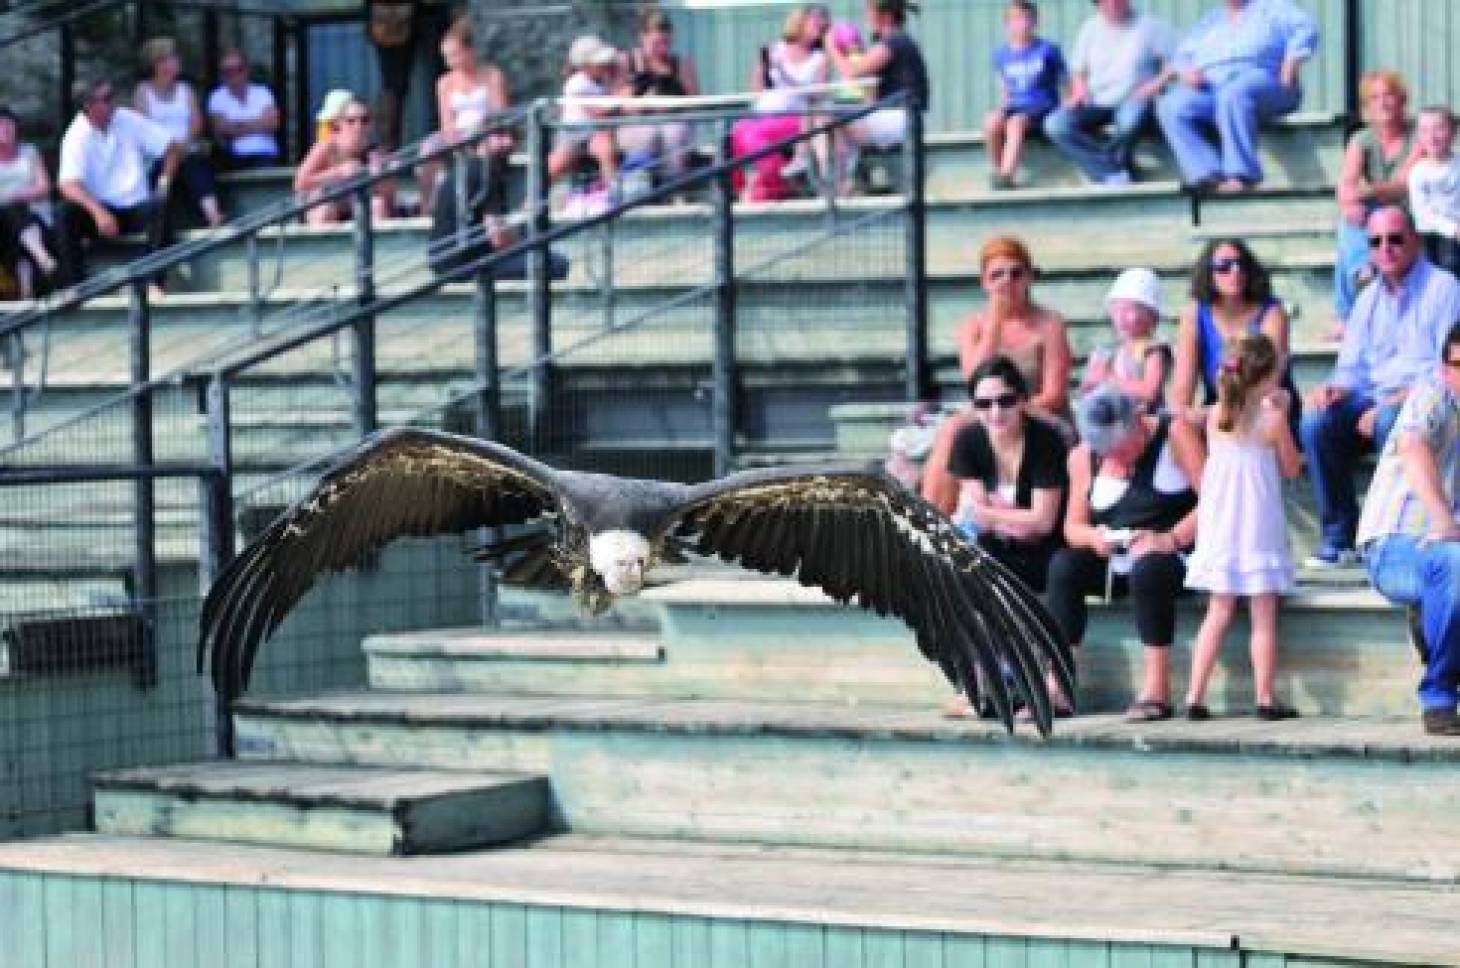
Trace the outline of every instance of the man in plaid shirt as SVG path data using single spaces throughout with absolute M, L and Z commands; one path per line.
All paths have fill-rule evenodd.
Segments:
M 1358 526 L 1358 545 L 1365 550 L 1368 571 L 1375 588 L 1389 600 L 1417 609 L 1426 669 L 1418 687 L 1424 731 L 1433 735 L 1460 736 L 1457 702 L 1460 698 L 1460 324 L 1454 324 L 1445 338 L 1438 373 L 1420 380 L 1405 401 L 1382 453 Z

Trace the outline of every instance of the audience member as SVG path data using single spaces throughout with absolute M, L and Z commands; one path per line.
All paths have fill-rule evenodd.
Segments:
M 1187 564 L 1186 588 L 1208 592 L 1207 610 L 1195 640 L 1187 699 L 1187 718 L 1198 722 L 1211 718 L 1204 699 L 1208 681 L 1241 599 L 1247 598 L 1251 626 L 1250 652 L 1254 678 L 1257 719 L 1273 721 L 1297 717 L 1297 710 L 1275 698 L 1279 596 L 1292 592 L 1297 577 L 1288 542 L 1282 478 L 1294 478 L 1301 470 L 1301 458 L 1286 415 L 1293 397 L 1279 386 L 1284 361 L 1273 341 L 1262 333 L 1246 334 L 1233 344 L 1222 364 L 1217 405 L 1209 413 L 1206 436 L 1208 452 L 1200 488 L 1195 548 Z
M 224 169 L 235 171 L 279 165 L 282 160 L 277 134 L 280 122 L 280 114 L 273 95 L 267 86 L 250 81 L 248 62 L 240 49 L 232 48 L 224 53 L 219 64 L 223 83 L 209 95 L 207 109 L 220 164 Z
M 1416 227 L 1421 235 L 1427 257 L 1432 263 L 1454 274 L 1460 273 L 1460 206 L 1460 159 L 1454 154 L 1455 118 L 1448 106 L 1431 106 L 1419 113 L 1417 138 L 1421 155 L 1411 169 L 1409 177 L 1409 203 Z
M 40 154 L 32 144 L 19 142 L 19 120 L 9 107 L 0 106 L 0 262 L 14 277 L 19 298 L 32 298 L 57 275 L 58 263 L 47 237 L 49 228 L 42 217 L 50 198 L 51 182 Z
M 1230 192 L 1244 191 L 1262 181 L 1263 174 L 1257 153 L 1258 125 L 1296 110 L 1301 100 L 1299 73 L 1302 63 L 1314 55 L 1318 37 L 1315 19 L 1289 0 L 1225 0 L 1198 20 L 1177 49 L 1170 64 L 1161 74 L 1161 87 L 1177 82 L 1158 102 L 1157 113 L 1163 131 L 1188 185 Z M 1208 138 L 1207 130 L 1214 128 L 1218 136 L 1215 144 Z
M 1336 191 L 1340 212 L 1334 282 L 1335 314 L 1340 325 L 1348 319 L 1358 290 L 1373 278 L 1366 232 L 1367 218 L 1376 206 L 1388 204 L 1408 205 L 1408 174 L 1419 156 L 1414 125 L 1406 113 L 1408 91 L 1401 76 L 1391 71 L 1378 70 L 1366 73 L 1359 84 L 1365 124 L 1348 140 Z
M 1033 414 L 1066 433 L 1070 426 L 1068 398 L 1072 353 L 1064 320 L 1059 314 L 1031 301 L 1034 268 L 1027 247 L 1017 239 L 1004 235 L 987 239 L 980 252 L 981 281 L 989 300 L 984 308 L 973 311 L 960 325 L 957 335 L 961 371 L 967 380 L 985 360 L 1004 355 L 1018 368 L 1031 394 L 1025 404 Z M 949 514 L 957 504 L 957 481 L 946 471 L 953 439 L 972 417 L 966 412 L 951 415 L 941 426 L 923 476 L 922 495 Z
M 1307 561 L 1311 568 L 1353 563 L 1358 510 L 1351 470 L 1359 454 L 1370 447 L 1382 450 L 1411 386 L 1435 368 L 1448 327 L 1460 317 L 1460 281 L 1426 261 L 1410 214 L 1400 206 L 1384 206 L 1369 216 L 1368 239 L 1379 279 L 1358 295 L 1332 376 L 1309 395 L 1311 410 L 1301 421 L 1301 439 L 1317 499 L 1323 540 L 1316 554 Z
M 1135 400 L 1144 412 L 1155 413 L 1162 408 L 1166 382 L 1171 370 L 1172 352 L 1166 343 L 1155 338 L 1160 316 L 1160 282 L 1154 271 L 1146 268 L 1125 269 L 1117 278 L 1106 296 L 1106 307 L 1117 338 L 1113 344 L 1101 344 L 1091 351 L 1080 393 L 1086 393 L 1101 385 L 1109 385 Z
M 848 50 L 833 42 L 826 43 L 825 48 L 841 77 L 849 82 L 869 78 L 874 80 L 873 97 L 876 103 L 904 92 L 914 110 L 927 111 L 930 93 L 927 70 L 920 48 L 904 29 L 907 13 L 917 8 L 910 0 L 866 0 L 866 13 L 872 35 L 872 44 L 864 50 Z M 827 166 L 835 159 L 835 180 L 839 194 L 852 193 L 858 150 L 865 146 L 883 149 L 899 146 L 906 140 L 907 108 L 893 107 L 876 110 L 837 131 L 834 152 L 823 146 L 818 149 L 824 172 L 833 170 Z
M 206 224 L 211 227 L 221 225 L 223 218 L 217 194 L 216 180 L 210 163 L 203 154 L 205 125 L 197 97 L 190 84 L 180 78 L 181 66 L 175 42 L 170 38 L 162 37 L 149 40 L 142 46 L 142 61 L 146 73 L 135 89 L 134 106 L 139 113 L 167 131 L 173 141 L 186 149 L 177 174 L 188 201 L 197 208 Z
M 294 183 L 295 191 L 308 196 L 350 180 L 379 165 L 384 153 L 371 146 L 370 109 L 363 99 L 346 91 L 336 90 L 328 93 L 316 118 L 327 127 L 325 135 L 315 143 L 297 168 Z M 347 221 L 353 218 L 353 198 L 347 196 L 314 205 L 305 211 L 305 222 L 317 226 Z M 372 218 L 378 220 L 391 218 L 394 207 L 394 186 L 390 178 L 372 184 L 369 193 Z
M 1157 78 L 1175 46 L 1175 34 L 1166 22 L 1150 14 L 1134 11 L 1129 0 L 1096 0 L 1097 12 L 1084 21 L 1077 35 L 1071 57 L 1071 79 L 1068 100 L 1044 120 L 1046 137 L 1076 162 L 1090 181 L 1110 185 L 1128 184 L 1133 176 L 1133 148 L 1150 121 L 1152 105 L 1159 90 Z M 1099 132 L 1109 125 L 1108 136 Z
M 1068 458 L 1069 496 L 1063 533 L 1068 546 L 1056 551 L 1050 563 L 1046 601 L 1057 624 L 1072 645 L 1083 643 L 1087 622 L 1086 595 L 1102 593 L 1132 598 L 1138 635 L 1144 646 L 1142 684 L 1126 715 L 1132 722 L 1170 719 L 1170 647 L 1175 636 L 1176 604 L 1186 575 L 1183 553 L 1191 547 L 1196 535 L 1197 502 L 1196 483 L 1202 480 L 1204 455 L 1199 432 L 1186 421 L 1141 414 L 1137 402 L 1107 386 L 1079 399 L 1076 413 L 1081 441 Z
M 114 239 L 124 232 L 144 232 L 149 253 L 171 242 L 171 223 L 164 204 L 172 180 L 182 161 L 186 146 L 173 139 L 168 131 L 129 108 L 115 106 L 115 90 L 109 81 L 99 79 L 79 82 L 72 96 L 81 107 L 62 138 L 57 181 L 62 198 L 57 217 L 57 234 L 63 272 L 70 283 L 79 282 L 85 275 L 85 244 L 99 238 Z M 155 182 L 149 182 L 149 160 L 161 158 Z
M 803 130 L 807 112 L 814 100 L 802 89 L 827 82 L 828 60 L 820 44 L 828 26 L 826 18 L 817 14 L 812 5 L 793 8 L 787 17 L 779 40 L 761 48 L 756 67 L 752 74 L 752 88 L 759 93 L 753 105 L 758 116 L 739 119 L 732 128 L 732 146 L 737 155 L 745 154 L 794 136 Z M 772 201 L 787 197 L 791 192 L 784 178 L 787 159 L 783 153 L 773 152 L 753 162 L 750 177 L 745 181 L 742 199 L 749 201 Z
M 1035 591 L 1044 591 L 1049 560 L 1060 541 L 1068 449 L 1059 431 L 1027 413 L 1028 386 L 1017 366 L 1006 356 L 994 356 L 977 367 L 967 382 L 973 417 L 954 437 L 947 470 L 961 482 L 954 522 Z
M 400 146 L 402 142 L 404 107 L 415 60 L 416 49 L 421 40 L 421 23 L 425 6 L 417 0 L 365 0 L 367 34 L 376 51 L 381 81 L 381 91 L 378 105 L 379 129 L 388 151 Z
M 621 93 L 635 97 L 681 97 L 698 95 L 700 91 L 693 60 L 672 51 L 672 22 L 663 10 L 651 7 L 645 10 L 640 19 L 639 46 L 625 53 L 620 67 L 625 86 Z M 651 123 L 622 126 L 618 132 L 618 144 L 625 168 L 659 168 L 666 177 L 672 178 L 684 173 L 694 138 L 694 125 L 684 121 L 656 120 Z M 646 114 L 663 113 L 666 109 L 662 105 L 646 107 Z M 623 113 L 635 113 L 635 108 L 626 108 Z
M 1044 591 L 1050 558 L 1060 542 L 1067 475 L 1067 447 L 1060 432 L 1027 413 L 1028 386 L 1018 368 L 1006 357 L 996 356 L 982 363 L 967 381 L 974 419 L 959 432 L 953 442 L 947 470 L 961 482 L 955 522 L 961 529 L 1034 591 Z M 1073 715 L 1072 703 L 1052 684 L 1056 716 Z M 970 711 L 966 699 L 960 697 L 947 710 L 948 714 L 963 715 Z
M 568 56 L 568 72 L 563 91 L 565 100 L 560 116 L 564 125 L 578 125 L 613 113 L 611 108 L 587 105 L 572 99 L 610 95 L 617 72 L 618 52 L 595 36 L 585 35 L 577 38 L 571 45 Z M 616 183 L 618 168 L 618 148 L 614 129 L 610 127 L 565 126 L 559 130 L 556 143 L 548 159 L 549 176 L 555 180 L 569 173 L 586 158 L 596 160 L 603 185 L 610 188 Z
M 1387 441 L 1366 498 L 1357 533 L 1373 586 L 1390 601 L 1417 609 L 1422 638 L 1416 643 L 1425 664 L 1418 690 L 1424 732 L 1434 735 L 1460 736 L 1457 702 L 1460 698 L 1460 324 L 1454 324 L 1444 337 L 1439 366 L 1420 377 L 1398 413 L 1393 433 Z
M 991 189 L 1013 188 L 1024 141 L 1029 133 L 1041 131 L 1045 118 L 1059 105 L 1060 85 L 1067 71 L 1062 52 L 1058 46 L 1036 35 L 1037 7 L 1031 0 L 1011 0 L 1004 13 L 1006 41 L 993 52 L 993 64 L 999 87 L 999 104 L 985 116 L 983 128 L 989 155 Z
M 423 144 L 423 150 L 429 150 L 464 139 L 480 130 L 488 118 L 506 111 L 511 104 L 506 74 L 495 65 L 481 61 L 476 52 L 470 19 L 461 17 L 451 25 L 441 43 L 441 55 L 448 70 L 437 80 L 436 93 L 440 130 Z M 511 152 L 514 142 L 510 131 L 504 129 L 488 134 L 476 149 L 486 163 L 495 169 L 489 179 L 493 185 L 504 184 Z M 422 166 L 420 178 L 423 209 L 433 210 L 443 166 L 451 162 L 447 159 L 431 159 Z
M 1272 295 L 1269 273 L 1242 239 L 1222 238 L 1209 241 L 1200 252 L 1193 270 L 1190 292 L 1193 300 L 1181 312 L 1176 347 L 1175 370 L 1170 400 L 1173 411 L 1189 415 L 1197 425 L 1205 425 L 1205 416 L 1189 413 L 1199 379 L 1203 390 L 1202 406 L 1213 404 L 1218 397 L 1220 365 L 1228 352 L 1244 335 L 1261 332 L 1269 337 L 1280 355 L 1281 384 L 1294 399 L 1289 420 L 1296 429 L 1300 417 L 1296 387 L 1291 373 L 1289 319 L 1279 300 Z

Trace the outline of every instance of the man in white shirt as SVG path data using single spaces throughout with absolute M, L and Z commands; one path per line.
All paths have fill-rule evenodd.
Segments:
M 165 201 L 174 175 L 184 155 L 185 146 L 173 141 L 168 132 L 130 108 L 116 106 L 114 87 L 106 80 L 80 82 L 74 94 L 81 107 L 62 139 L 57 184 L 63 200 L 56 217 L 62 265 L 71 284 L 85 276 L 85 242 L 102 238 L 112 239 L 125 232 L 146 232 L 148 253 L 171 241 Z M 162 159 L 155 189 L 149 180 L 149 160 Z
M 207 111 L 212 132 L 220 150 L 220 166 L 228 170 L 240 170 L 278 165 L 281 159 L 276 133 L 281 120 L 274 97 L 266 86 L 250 82 L 248 62 L 242 52 L 235 48 L 225 52 L 220 62 L 220 72 L 223 82 L 208 98 Z
M 1158 18 L 1132 10 L 1130 0 L 1098 0 L 1096 13 L 1086 20 L 1078 32 L 1070 61 L 1072 79 L 1067 102 L 1045 119 L 1045 135 L 1079 165 L 1091 182 L 1114 185 L 1130 183 L 1133 147 L 1150 120 L 1152 107 L 1159 88 L 1155 81 L 1176 45 L 1173 28 Z M 1109 135 L 1101 133 L 1108 124 Z

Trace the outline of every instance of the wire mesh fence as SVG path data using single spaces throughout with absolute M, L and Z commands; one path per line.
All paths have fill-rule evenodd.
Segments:
M 139 307 L 131 293 L 89 305 L 86 325 L 58 315 L 51 330 L 47 378 L 35 380 L 23 430 L 0 444 L 0 751 L 0 838 L 78 826 L 86 821 L 87 776 L 97 769 L 212 756 L 218 732 L 211 688 L 193 671 L 202 581 L 229 551 L 258 534 L 369 429 L 409 425 L 476 433 L 489 396 L 494 437 L 559 466 L 678 480 L 704 479 L 724 465 L 825 457 L 833 444 L 825 406 L 847 394 L 898 395 L 907 355 L 908 203 L 901 195 L 845 201 L 819 195 L 778 206 L 729 206 L 725 149 L 728 120 L 700 123 L 685 147 L 701 170 L 647 170 L 636 202 L 621 181 L 604 211 L 573 210 L 575 187 L 513 200 L 506 215 L 466 220 L 444 239 L 423 218 L 317 228 L 278 223 L 197 251 L 181 266 L 199 294 Z M 397 542 L 353 572 L 321 581 L 266 645 L 250 691 L 275 696 L 365 686 L 364 637 L 385 630 L 475 625 L 502 613 L 519 622 L 561 622 L 568 610 L 518 599 L 500 610 L 489 574 L 465 553 L 479 535 Z M 213 531 L 210 483 L 223 476 L 233 510 L 222 550 Z M 496 271 L 489 278 L 432 265 L 444 246 Z M 501 252 L 533 232 L 550 232 L 536 277 L 526 255 Z M 135 383 L 138 353 L 146 354 L 152 380 Z

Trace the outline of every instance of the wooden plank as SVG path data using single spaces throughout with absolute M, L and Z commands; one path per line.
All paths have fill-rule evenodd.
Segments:
M 133 887 L 133 899 L 135 914 L 136 961 L 139 967 L 154 966 L 158 968 L 168 968 L 167 953 L 168 890 L 165 884 L 150 880 L 138 880 Z
M 324 901 L 323 895 L 317 891 L 302 891 L 296 893 L 292 898 L 289 928 L 291 968 L 325 968 L 323 920 L 322 916 Z
M 102 907 L 101 932 L 106 968 L 142 968 L 146 964 L 137 961 L 137 950 L 134 883 L 128 879 L 110 878 L 102 882 Z
M 45 964 L 47 920 L 45 916 L 44 879 L 40 874 L 20 872 L 0 872 L 0 884 L 8 885 L 8 896 L 0 889 L 0 927 L 6 928 L 4 937 L 14 940 L 7 942 L 11 951 L 24 964 Z
M 527 959 L 528 948 L 527 937 L 527 912 L 520 904 L 492 904 L 490 921 L 491 927 L 491 964 L 495 966 L 523 965 Z
M 786 926 L 775 922 L 752 922 L 747 922 L 747 937 L 746 946 L 748 955 L 746 963 L 750 968 L 797 968 L 788 958 L 786 942 Z
M 786 956 L 791 965 L 801 968 L 822 968 L 826 966 L 825 930 L 822 926 L 813 924 L 788 924 L 786 928 Z
M 460 960 L 467 965 L 498 968 L 492 961 L 492 913 L 490 904 L 480 903 L 467 903 L 458 908 L 457 933 Z
M 285 968 L 292 968 L 292 916 L 296 908 L 295 901 L 300 899 L 297 892 L 289 892 L 265 887 L 258 888 L 257 909 L 258 941 L 257 950 L 259 966 L 281 966 Z
M 944 933 L 943 968 L 987 968 L 987 942 L 983 935 Z
M 590 909 L 575 908 L 564 910 L 562 924 L 563 952 L 566 965 L 581 965 L 585 968 L 598 968 L 599 963 L 597 912 Z
M 674 964 L 673 919 L 668 915 L 640 912 L 634 914 L 633 929 L 634 964 L 643 968 L 669 968 Z
M 77 947 L 77 924 L 73 917 L 77 879 L 69 876 L 47 877 L 42 884 L 43 896 L 43 916 L 45 948 L 44 964 L 76 965 L 80 954 Z
M 230 968 L 255 968 L 259 965 L 260 931 L 259 908 L 260 892 L 254 885 L 244 886 L 229 886 L 224 893 L 224 907 L 226 930 L 221 936 L 225 940 L 226 964 Z
M 863 961 L 862 929 L 854 927 L 830 926 L 826 929 L 825 939 L 826 965 L 850 968 L 861 968 Z
M 569 968 L 570 964 L 565 955 L 564 940 L 564 916 L 562 908 L 531 905 L 526 908 L 527 914 L 526 933 L 527 951 L 526 968 Z
M 226 888 L 221 885 L 191 885 L 195 915 L 193 924 L 195 957 L 199 963 L 227 963 L 230 938 L 227 933 Z
M 364 960 L 366 926 L 364 920 L 364 899 L 361 894 L 328 894 L 321 897 L 320 928 L 324 968 L 358 968 Z
M 460 903 L 450 900 L 433 898 L 426 902 L 423 914 L 422 937 L 422 965 L 437 966 L 441 968 L 462 968 L 466 963 L 462 959 L 459 947 L 459 934 L 457 920 Z
M 1030 945 L 1027 939 L 1019 937 L 992 936 L 987 939 L 985 956 L 988 968 L 1028 968 Z
M 710 928 L 708 919 L 697 917 L 677 917 L 673 922 L 674 968 L 700 968 L 711 963 Z
M 164 964 L 169 968 L 180 968 L 198 963 L 199 955 L 196 942 L 198 913 L 196 903 L 198 896 L 189 884 L 167 884 L 164 901 L 165 907 L 165 930 L 166 936 Z
M 748 936 L 746 923 L 740 919 L 727 918 L 714 920 L 710 926 L 710 968 L 740 968 L 748 963 Z
M 888 930 L 868 929 L 863 934 L 863 964 L 868 968 L 906 968 L 905 955 L 904 932 Z
M 619 910 L 602 910 L 598 912 L 597 925 L 598 968 L 632 968 L 635 963 L 634 936 L 634 915 L 630 912 Z

